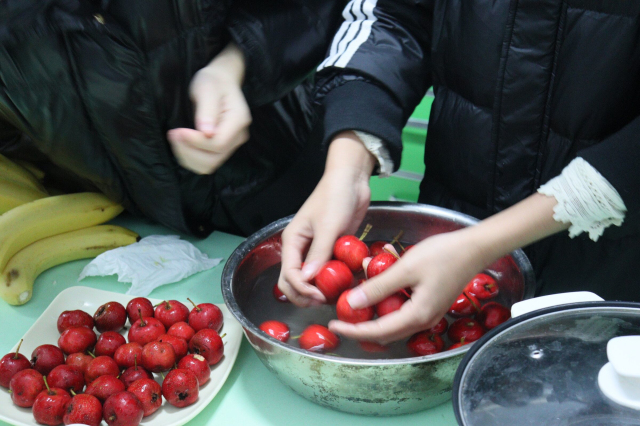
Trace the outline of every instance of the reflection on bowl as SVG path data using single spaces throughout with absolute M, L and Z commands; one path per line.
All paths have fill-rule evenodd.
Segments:
M 257 329 L 263 319 L 279 319 L 286 316 L 294 334 L 311 321 L 314 316 L 325 315 L 327 307 L 317 311 L 286 306 L 265 297 L 275 283 L 279 268 L 281 244 L 280 234 L 293 217 L 288 217 L 275 222 L 255 233 L 236 249 L 226 263 L 222 278 L 222 291 L 227 306 L 244 328 L 245 334 L 264 365 L 284 383 L 303 396 L 319 404 L 347 412 L 370 415 L 391 415 L 415 412 L 438 405 L 450 398 L 455 371 L 468 346 L 428 356 L 381 359 L 350 358 L 312 353 L 271 338 Z M 399 230 L 404 230 L 403 242 L 414 243 L 436 234 L 452 231 L 475 224 L 477 220 L 456 212 L 431 206 L 409 203 L 372 203 L 363 222 L 374 225 L 366 240 L 392 240 Z M 498 279 L 500 287 L 500 302 L 508 306 L 516 302 L 534 296 L 534 277 L 530 263 L 522 251 L 518 249 L 487 268 Z

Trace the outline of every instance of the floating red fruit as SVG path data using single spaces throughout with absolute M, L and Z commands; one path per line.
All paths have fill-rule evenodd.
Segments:
M 367 352 L 374 353 L 386 352 L 389 348 L 387 346 L 379 344 L 379 343 L 368 341 L 360 341 L 358 345 L 362 348 L 361 349 Z
M 448 313 L 453 316 L 459 317 L 464 316 L 470 316 L 480 311 L 480 303 L 476 297 L 463 292 L 463 293 L 458 296 L 452 305 L 449 309 Z
M 391 295 L 376 304 L 375 307 L 376 312 L 379 317 L 383 316 L 400 309 L 402 306 L 408 299 L 404 294 L 398 292 Z
M 339 345 L 340 341 L 337 335 L 336 335 L 323 326 L 315 324 L 307 327 L 302 333 L 299 339 L 299 344 L 301 348 L 314 352 L 322 353 L 332 351 Z
M 452 350 L 458 348 L 462 346 L 469 345 L 471 342 L 466 341 L 463 337 L 462 340 L 460 342 L 452 344 L 448 349 L 448 350 Z
M 450 325 L 448 332 L 449 339 L 454 342 L 459 342 L 463 340 L 469 343 L 477 340 L 484 335 L 485 331 L 481 324 L 477 320 L 469 318 L 459 318 Z
M 285 303 L 289 302 L 288 298 L 287 297 L 279 288 L 277 282 L 273 287 L 272 291 L 274 298 L 280 302 Z
M 446 333 L 449 325 L 447 320 L 443 317 L 436 325 L 428 330 L 429 332 L 434 333 L 440 335 L 442 335 Z
M 370 279 L 388 269 L 391 265 L 397 261 L 397 259 L 392 253 L 384 252 L 379 254 L 372 258 L 367 267 L 366 275 Z
M 335 303 L 342 292 L 352 287 L 353 285 L 353 274 L 347 265 L 343 262 L 336 260 L 330 260 L 322 266 L 314 279 L 314 282 L 317 288 L 323 293 L 327 300 L 327 303 Z
M 272 337 L 283 342 L 287 342 L 290 336 L 290 332 L 289 328 L 285 323 L 278 321 L 273 320 L 269 320 L 264 322 L 259 326 L 260 330 Z
M 339 320 L 351 323 L 357 323 L 371 320 L 375 314 L 375 310 L 373 306 L 359 309 L 353 309 L 347 301 L 347 297 L 351 290 L 345 290 L 340 296 L 336 305 L 336 313 Z
M 415 334 L 408 340 L 407 347 L 414 355 L 419 356 L 431 355 L 442 351 L 445 343 L 439 335 L 428 331 L 423 331 Z
M 480 300 L 484 300 L 492 298 L 496 296 L 499 292 L 499 288 L 494 278 L 488 275 L 483 273 L 479 273 L 469 282 L 465 288 L 465 293 L 475 296 Z
M 370 254 L 373 258 L 374 257 L 380 254 L 384 253 L 383 247 L 388 243 L 384 241 L 377 241 L 373 243 L 372 243 L 370 247 Z
M 481 312 L 478 314 L 477 318 L 484 327 L 488 330 L 492 329 L 505 322 L 511 318 L 511 313 L 509 309 L 502 305 L 496 302 L 489 302 L 481 308 Z
M 345 263 L 353 273 L 358 272 L 362 270 L 362 260 L 370 255 L 368 246 L 360 239 L 352 235 L 346 235 L 339 238 L 334 245 L 333 250 L 333 254 L 334 258 Z

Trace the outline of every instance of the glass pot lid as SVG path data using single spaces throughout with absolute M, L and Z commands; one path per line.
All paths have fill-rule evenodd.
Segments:
M 621 336 L 640 335 L 640 304 L 619 302 L 588 302 L 552 307 L 525 314 L 494 329 L 473 345 L 458 368 L 453 388 L 453 405 L 459 424 L 468 426 L 501 425 L 531 425 L 640 426 L 640 411 L 618 405 L 603 394 L 598 385 L 598 375 L 603 366 L 608 363 L 607 344 L 611 338 Z

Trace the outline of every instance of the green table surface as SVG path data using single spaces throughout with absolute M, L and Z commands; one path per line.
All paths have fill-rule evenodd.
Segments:
M 244 338 L 242 345 L 233 369 L 225 384 L 214 400 L 188 424 L 193 426 L 216 425 L 240 425 L 263 426 L 303 425 L 307 426 L 348 424 L 352 426 L 401 425 L 441 426 L 457 424 L 450 402 L 429 410 L 410 415 L 391 417 L 369 417 L 346 414 L 319 406 L 299 396 L 275 378 L 262 364 Z M 44 272 L 36 281 L 32 300 L 22 306 L 11 306 L 0 300 L 0 323 L 2 327 L 0 342 L 0 354 L 8 353 L 60 291 L 73 286 L 81 285 L 125 294 L 129 287 L 127 283 L 119 283 L 115 276 L 86 278 L 81 282 L 77 282 L 78 274 L 89 261 L 83 260 L 61 265 Z M 168 298 L 186 301 L 186 296 L 198 301 L 223 303 L 220 282 L 224 262 L 210 270 L 196 274 L 180 282 L 159 287 L 152 292 L 150 297 L 161 299 Z M 222 257 L 226 260 L 235 248 L 244 240 L 240 237 L 217 232 L 202 240 L 182 235 L 210 257 Z M 122 216 L 111 222 L 129 228 L 144 236 L 155 234 L 176 234 L 169 229 L 135 218 Z

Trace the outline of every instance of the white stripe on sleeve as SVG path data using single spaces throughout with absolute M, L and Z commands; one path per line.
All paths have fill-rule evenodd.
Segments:
M 329 66 L 345 67 L 351 59 L 359 47 L 366 41 L 370 34 L 372 25 L 377 19 L 373 12 L 376 6 L 377 0 L 352 0 L 347 6 L 343 12 L 344 21 L 341 26 L 333 41 L 329 56 L 323 61 L 317 69 L 319 71 Z

